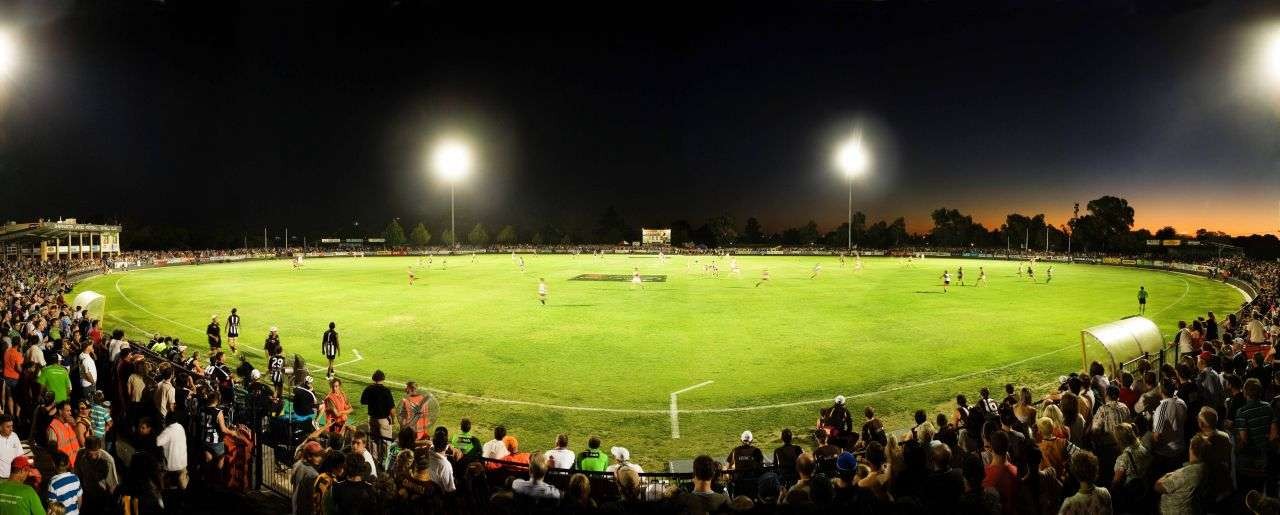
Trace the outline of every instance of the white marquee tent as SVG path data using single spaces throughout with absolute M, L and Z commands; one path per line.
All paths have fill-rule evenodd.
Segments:
M 84 291 L 77 295 L 73 302 L 73 306 L 79 306 L 85 309 L 90 319 L 102 320 L 105 314 L 106 302 L 106 298 L 102 295 L 93 291 Z
M 1164 338 L 1155 323 L 1145 317 L 1135 316 L 1081 330 L 1081 348 L 1083 369 L 1087 370 L 1089 363 L 1093 360 L 1101 361 L 1109 375 L 1118 373 L 1122 364 L 1131 359 L 1150 353 L 1154 355 L 1160 352 L 1164 345 Z M 1090 356 L 1088 342 L 1096 341 L 1103 351 Z

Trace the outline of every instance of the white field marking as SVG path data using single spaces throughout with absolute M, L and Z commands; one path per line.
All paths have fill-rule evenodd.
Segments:
M 715 381 L 710 380 L 670 393 L 670 410 L 671 432 L 671 439 L 680 439 L 678 412 L 679 413 L 677 401 L 678 395 L 713 383 Z
M 1184 291 L 1181 296 L 1177 299 L 1171 304 L 1162 309 L 1150 317 L 1153 318 L 1157 316 L 1171 308 L 1179 305 L 1186 296 L 1189 291 L 1189 282 L 1187 282 L 1185 278 L 1180 277 L 1178 278 L 1184 282 Z
M 129 326 L 140 331 L 148 336 L 152 336 L 154 334 L 124 319 L 113 314 L 108 316 L 110 316 L 116 320 Z
M 352 349 L 352 352 L 356 355 L 355 359 L 350 360 L 340 363 L 334 364 L 333 367 L 335 371 L 340 367 L 350 364 L 358 362 L 363 360 L 363 356 L 356 349 Z M 328 370 L 327 366 L 321 366 L 313 365 L 309 367 L 316 371 L 326 371 Z

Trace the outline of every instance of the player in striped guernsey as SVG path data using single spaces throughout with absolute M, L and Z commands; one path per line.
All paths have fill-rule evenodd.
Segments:
M 237 353 L 236 347 L 240 326 L 240 317 L 237 313 L 237 308 L 232 308 L 230 314 L 227 319 L 227 341 L 233 354 Z
M 328 360 L 327 378 L 331 379 L 334 375 L 334 361 L 339 353 L 339 341 L 338 334 L 335 329 L 335 322 L 330 322 L 327 331 L 324 332 L 322 338 L 322 352 Z

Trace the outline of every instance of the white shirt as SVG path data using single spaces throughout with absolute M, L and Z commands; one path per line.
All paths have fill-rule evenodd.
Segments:
M 616 470 L 624 466 L 633 470 L 638 474 L 644 473 L 643 469 L 639 466 L 632 463 L 628 462 L 624 464 L 612 464 L 606 468 L 606 472 L 611 473 L 611 474 L 616 472 Z
M 176 403 L 176 390 L 170 381 L 162 381 L 157 383 L 154 392 L 154 401 L 162 420 L 169 413 L 169 406 Z
M 549 468 L 564 469 L 571 469 L 576 459 L 576 455 L 572 450 L 556 448 L 545 452 L 545 456 L 550 460 L 554 461 L 553 465 L 549 464 Z
M 494 439 L 484 444 L 482 450 L 483 457 L 493 459 L 502 459 L 509 455 L 509 452 L 504 442 Z
M 366 448 L 362 453 L 362 455 L 367 463 L 368 463 L 370 468 L 367 477 L 371 479 L 372 478 L 376 477 L 377 471 L 377 467 L 375 462 L 370 451 Z
M 454 492 L 456 489 L 452 465 L 443 453 L 431 451 L 428 455 L 429 461 L 428 469 L 431 480 L 439 485 L 444 492 Z
M 1181 353 L 1189 353 L 1194 351 L 1192 344 L 1192 338 L 1190 333 L 1190 329 L 1184 327 L 1177 332 L 1177 341 L 1180 354 Z
M 162 449 L 165 457 L 165 470 L 171 472 L 184 470 L 187 466 L 187 445 L 185 432 L 183 426 L 178 423 L 167 425 L 157 438 L 156 445 Z
M 122 349 L 128 347 L 129 343 L 126 341 L 113 339 L 109 341 L 108 347 L 110 362 L 116 362 Z
M 536 498 L 557 499 L 561 498 L 561 493 L 557 488 L 542 481 L 533 482 L 532 480 L 518 479 L 512 483 L 512 490 L 516 493 Z
M 10 469 L 12 461 L 16 457 L 24 454 L 20 438 L 15 433 L 11 433 L 8 437 L 0 437 L 0 477 L 8 478 L 10 474 Z
M 1258 343 L 1267 341 L 1267 337 L 1264 325 L 1258 319 L 1254 319 L 1249 322 L 1247 327 L 1249 334 L 1249 343 Z
M 47 366 L 47 363 L 44 357 L 43 346 L 38 344 L 30 347 L 28 349 L 25 356 L 27 361 L 39 364 L 41 366 Z
M 95 362 L 89 354 L 83 352 L 79 354 L 81 373 L 79 382 L 81 387 L 87 387 L 96 384 L 98 375 Z

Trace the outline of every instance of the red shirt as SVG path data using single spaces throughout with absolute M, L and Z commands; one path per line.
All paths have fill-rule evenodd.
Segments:
M 1129 408 L 1132 413 L 1133 409 L 1139 397 L 1135 391 L 1130 388 L 1121 386 L 1119 389 L 1119 395 L 1118 400 Z
M 986 473 L 983 482 L 983 486 L 993 488 L 999 493 L 1002 507 L 1002 513 L 1006 515 L 1016 515 L 1016 506 L 1014 501 L 1018 484 L 1017 479 L 1017 468 L 1013 465 L 1006 462 L 1003 466 L 992 464 L 985 468 Z

